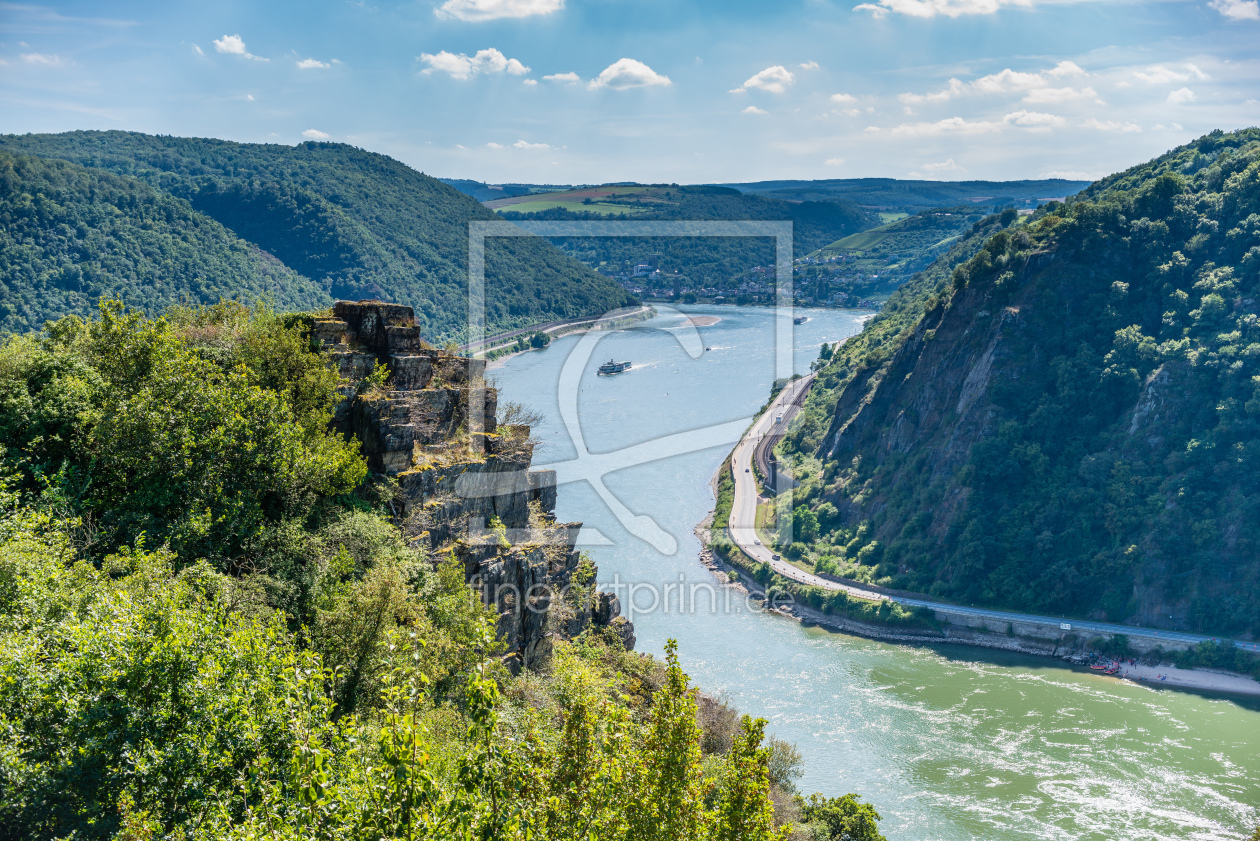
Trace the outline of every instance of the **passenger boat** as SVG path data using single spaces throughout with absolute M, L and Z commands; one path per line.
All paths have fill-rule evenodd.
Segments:
M 802 324 L 809 320 L 807 316 L 802 316 L 793 318 L 793 322 L 796 326 Z
M 627 361 L 616 361 L 611 359 L 598 367 L 598 374 L 610 375 L 620 373 L 631 368 L 631 362 Z

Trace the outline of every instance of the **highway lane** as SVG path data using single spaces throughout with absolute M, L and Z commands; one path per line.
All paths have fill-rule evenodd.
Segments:
M 888 594 L 864 587 L 836 582 L 804 571 L 784 560 L 775 558 L 773 550 L 762 544 L 754 529 L 759 496 L 752 466 L 755 451 L 767 436 L 781 435 L 790 419 L 786 417 L 776 426 L 775 418 L 786 414 L 785 410 L 798 400 L 813 382 L 812 375 L 790 383 L 780 392 L 732 451 L 731 463 L 735 486 L 731 514 L 728 522 L 731 539 L 749 558 L 769 565 L 776 573 L 797 582 L 830 590 L 844 591 L 852 596 L 875 601 L 889 599 L 908 607 L 923 607 L 942 613 L 975 617 L 994 621 L 1038 625 L 1061 629 L 1065 633 L 1082 631 L 1103 634 L 1123 634 L 1133 637 L 1192 644 L 1220 638 L 1180 632 L 955 605 L 932 600 Z M 1260 644 L 1235 640 L 1236 647 L 1260 653 Z

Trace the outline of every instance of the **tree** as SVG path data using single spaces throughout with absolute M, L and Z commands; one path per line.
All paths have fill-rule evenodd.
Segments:
M 812 794 L 802 812 L 806 823 L 820 825 L 825 830 L 828 841 L 887 841 L 878 831 L 879 815 L 870 804 L 862 803 L 857 795 L 849 794 L 836 798 L 827 798 L 819 794 Z

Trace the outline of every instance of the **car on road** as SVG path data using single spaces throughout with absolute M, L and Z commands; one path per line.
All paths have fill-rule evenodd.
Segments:
M 755 537 L 754 542 L 757 545 L 762 545 L 760 540 L 756 538 Z
M 775 561 L 781 561 L 781 555 L 776 553 L 772 555 L 772 559 Z
M 746 473 L 750 472 L 750 470 L 751 469 L 747 468 L 745 470 Z

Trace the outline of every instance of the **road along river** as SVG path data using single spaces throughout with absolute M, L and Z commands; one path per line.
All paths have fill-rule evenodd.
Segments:
M 584 447 L 577 448 L 563 420 L 572 396 L 561 385 L 566 361 L 584 339 L 559 338 L 546 350 L 516 356 L 492 372 L 503 402 L 518 401 L 544 413 L 536 464 L 573 462 L 580 448 L 615 471 L 568 471 L 569 476 L 596 476 L 614 501 L 611 507 L 587 479 L 560 487 L 558 516 L 580 521 L 605 589 L 619 588 L 623 603 L 634 600 L 639 649 L 659 654 L 666 638 L 678 638 L 681 658 L 692 678 L 709 692 L 723 692 L 742 710 L 769 719 L 769 731 L 796 743 L 806 758 L 803 791 L 859 792 L 878 806 L 885 836 L 899 841 L 1077 839 L 1104 841 L 1245 838 L 1260 818 L 1260 701 L 1153 689 L 1063 667 L 1053 660 L 955 646 L 903 647 L 809 628 L 750 606 L 699 563 L 694 527 L 714 505 L 708 481 L 767 398 L 773 377 L 773 315 L 763 308 L 685 307 L 689 315 L 714 315 L 722 321 L 699 329 L 700 354 L 683 316 L 664 315 L 628 330 L 602 336 L 577 380 L 576 414 Z M 822 341 L 835 342 L 860 329 L 860 312 L 809 310 L 810 321 L 795 328 L 796 370 L 805 374 Z M 613 510 L 622 504 L 632 517 L 647 517 L 674 545 L 664 550 L 633 532 Z M 595 366 L 611 357 L 632 361 L 631 371 L 611 377 L 596 376 Z M 676 452 L 681 432 L 712 446 Z M 653 532 L 631 519 L 630 526 L 660 542 Z

